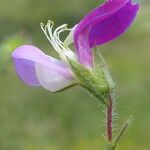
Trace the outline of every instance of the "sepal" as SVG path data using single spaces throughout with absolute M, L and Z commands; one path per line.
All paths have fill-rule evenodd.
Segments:
M 100 77 L 95 75 L 92 69 L 89 69 L 84 66 L 73 60 L 68 58 L 68 60 L 72 69 L 72 70 L 76 76 L 76 77 L 78 80 L 80 85 L 85 88 L 89 91 L 95 96 L 105 105 L 106 105 L 108 100 L 106 99 L 108 99 L 109 87 L 106 81 L 105 80 L 104 82 L 105 78 L 98 78 Z
M 110 92 L 112 92 L 114 90 L 115 86 L 115 84 L 111 76 L 108 65 L 107 64 L 101 53 L 99 49 L 97 49 L 97 46 L 94 50 L 94 56 L 93 61 L 94 59 L 93 68 L 93 69 L 96 75 L 100 78 L 104 78 L 103 82 L 104 81 L 108 83 L 107 84 L 109 85 Z

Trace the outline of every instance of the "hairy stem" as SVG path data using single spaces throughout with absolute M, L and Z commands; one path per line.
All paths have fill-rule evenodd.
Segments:
M 109 102 L 107 106 L 107 113 L 106 118 L 107 116 L 107 120 L 106 133 L 107 131 L 106 140 L 106 145 L 105 150 L 115 150 L 117 145 L 120 140 L 120 139 L 123 135 L 129 126 L 130 120 L 128 119 L 122 127 L 119 132 L 116 136 L 117 137 L 113 137 L 113 102 L 111 94 L 109 94 Z
M 105 150 L 115 150 L 116 146 L 115 144 L 114 146 L 113 139 L 113 102 L 111 94 L 109 94 L 108 98 L 108 102 L 109 102 L 107 106 L 107 110 L 106 117 L 107 122 L 105 123 L 107 123 L 106 128 L 106 145 Z
M 111 142 L 113 137 L 112 124 L 112 118 L 113 120 L 112 115 L 113 111 L 112 113 L 113 109 L 113 104 L 112 99 L 110 93 L 109 95 L 109 103 L 107 107 L 107 113 L 106 118 L 107 116 L 107 139 L 110 143 Z

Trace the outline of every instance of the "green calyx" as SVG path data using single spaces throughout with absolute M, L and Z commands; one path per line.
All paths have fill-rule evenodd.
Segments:
M 76 76 L 79 81 L 79 84 L 83 87 L 87 89 L 89 91 L 95 96 L 104 104 L 106 104 L 106 96 L 109 90 L 108 87 L 109 86 L 105 83 L 104 85 L 103 80 L 96 77 L 92 70 L 87 69 L 87 68 L 80 64 L 75 61 L 71 60 L 69 60 L 69 62 Z M 102 82 L 103 84 L 101 84 Z
M 72 69 L 78 80 L 80 85 L 85 88 L 89 91 L 95 96 L 105 105 L 107 105 L 108 101 L 108 95 L 114 87 L 114 85 L 111 78 L 110 74 L 109 74 L 107 66 L 102 57 L 100 53 L 99 55 L 97 51 L 94 51 L 94 61 L 93 68 L 88 68 L 79 63 L 78 62 L 71 59 L 68 59 L 69 62 Z

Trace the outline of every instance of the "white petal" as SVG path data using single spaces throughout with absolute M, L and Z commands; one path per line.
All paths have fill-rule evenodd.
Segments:
M 39 63 L 36 63 L 35 66 L 37 77 L 41 85 L 46 89 L 50 91 L 55 92 L 60 90 L 72 84 L 72 80 L 70 79 L 71 80 L 64 78 L 66 77 L 63 77 L 54 71 L 52 70 L 47 66 L 43 65 Z
M 68 36 L 67 37 L 64 42 L 64 47 L 69 47 L 70 44 L 73 43 L 74 39 L 73 40 L 74 31 L 77 25 L 75 25 L 72 29 Z

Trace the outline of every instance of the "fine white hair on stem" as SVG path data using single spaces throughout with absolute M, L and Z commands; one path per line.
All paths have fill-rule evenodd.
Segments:
M 117 100 L 116 95 L 116 89 L 114 89 L 112 95 L 113 105 L 112 109 L 113 107 L 112 113 L 112 117 L 113 121 L 112 119 L 113 123 L 113 129 L 112 127 L 113 131 L 114 134 L 114 131 L 118 129 L 118 124 L 116 123 L 119 117 L 118 113 L 119 115 L 118 111 L 118 108 L 115 106 L 117 106 L 117 102 L 116 98 Z

